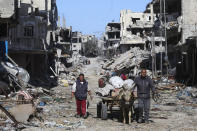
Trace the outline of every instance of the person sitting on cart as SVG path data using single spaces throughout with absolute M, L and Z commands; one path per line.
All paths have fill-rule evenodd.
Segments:
M 106 82 L 109 82 L 110 77 L 110 73 L 111 72 L 107 71 L 105 76 L 106 78 Z
M 117 68 L 115 66 L 114 70 L 111 75 L 112 77 L 117 76 L 119 76 Z

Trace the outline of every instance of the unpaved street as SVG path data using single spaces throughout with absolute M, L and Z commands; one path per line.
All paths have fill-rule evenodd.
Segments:
M 90 101 L 90 106 L 88 110 L 90 115 L 87 119 L 79 118 L 75 118 L 74 116 L 76 108 L 75 107 L 75 102 L 70 103 L 70 89 L 65 87 L 58 87 L 52 90 L 56 91 L 59 96 L 64 96 L 66 101 L 62 102 L 55 102 L 51 103 L 50 101 L 47 105 L 43 107 L 44 109 L 44 120 L 50 122 L 54 122 L 57 124 L 63 123 L 67 121 L 75 123 L 82 120 L 82 124 L 73 130 L 82 131 L 82 130 L 87 131 L 100 131 L 104 130 L 113 131 L 127 130 L 146 131 L 159 131 L 157 130 L 164 131 L 193 131 L 197 130 L 197 108 L 195 107 L 183 105 L 186 104 L 182 101 L 180 101 L 176 98 L 176 94 L 171 94 L 167 92 L 163 93 L 162 94 L 163 99 L 162 103 L 158 103 L 152 102 L 152 106 L 151 117 L 152 122 L 149 124 L 139 124 L 135 122 L 129 125 L 118 122 L 117 118 L 110 118 L 107 120 L 102 120 L 96 117 L 96 103 L 100 100 L 96 95 L 95 97 L 94 91 L 97 87 L 99 75 L 98 77 L 97 72 L 100 68 L 97 59 L 93 58 L 91 61 L 91 65 L 87 65 L 83 70 L 88 81 L 91 89 L 94 95 L 93 101 Z M 51 127 L 45 128 L 47 127 L 29 128 L 25 129 L 26 131 L 33 130 L 39 131 L 40 130 L 52 131 L 56 130 L 60 131 L 65 129 L 51 125 Z
M 91 103 L 89 111 L 93 116 L 90 116 L 86 121 L 85 119 L 84 124 L 88 127 L 84 130 L 91 130 L 89 131 L 98 130 L 96 131 L 105 130 L 115 131 L 124 130 L 134 130 L 145 131 L 149 130 L 151 131 L 155 131 L 162 130 L 160 131 L 173 130 L 197 130 L 197 109 L 194 107 L 187 107 L 181 106 L 181 104 L 177 99 L 175 95 L 174 97 L 175 93 L 170 96 L 170 94 L 164 94 L 164 99 L 166 96 L 166 101 L 165 99 L 163 105 L 157 104 L 154 102 L 152 102 L 152 108 L 156 109 L 160 109 L 160 111 L 151 111 L 151 119 L 153 122 L 147 125 L 148 124 L 139 124 L 135 122 L 129 125 L 120 123 L 116 120 L 118 119 L 113 119 L 103 120 L 96 118 L 96 104 L 100 99 L 94 95 L 94 100 L 89 103 Z M 99 76 L 97 75 L 97 71 L 99 68 L 99 63 L 97 63 L 96 59 L 91 59 L 91 65 L 86 66 L 86 68 L 87 72 L 85 73 L 90 86 L 92 91 L 94 91 L 98 86 L 98 80 Z M 168 103 L 177 103 L 177 105 L 175 106 L 165 106 L 165 102 Z M 80 130 L 82 129 L 77 129 Z

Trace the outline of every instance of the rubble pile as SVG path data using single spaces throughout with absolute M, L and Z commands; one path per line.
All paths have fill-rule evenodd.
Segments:
M 67 130 L 71 130 L 79 127 L 81 128 L 85 128 L 85 127 L 82 120 L 77 120 L 69 121 L 66 119 L 75 116 L 71 113 L 68 112 L 76 110 L 70 102 L 70 92 L 66 92 L 62 90 L 64 90 L 68 87 L 63 86 L 59 86 L 49 90 L 45 89 L 40 87 L 40 88 L 31 89 L 31 88 L 27 89 L 28 93 L 26 93 L 32 95 L 32 99 L 22 99 L 22 101 L 18 95 L 20 93 L 15 93 L 9 94 L 9 98 L 6 98 L 3 96 L 0 97 L 0 101 L 3 108 L 9 112 L 11 116 L 13 116 L 14 120 L 16 120 L 16 124 L 13 120 L 10 120 L 9 116 L 4 113 L 4 112 L 0 110 L 0 116 L 1 120 L 0 129 L 5 130 L 13 130 L 23 128 L 35 127 L 39 127 L 43 129 L 51 128 L 55 128 Z
M 64 111 L 71 111 L 75 110 L 75 107 L 72 107 L 70 102 L 70 88 L 76 80 L 80 73 L 85 73 L 85 70 L 82 70 L 83 65 L 84 64 L 80 63 L 70 68 L 65 67 L 58 77 L 58 86 L 50 89 L 42 87 L 35 87 L 26 83 L 22 85 L 17 85 L 22 87 L 16 91 L 14 90 L 6 96 L 0 96 L 0 119 L 1 117 L 0 124 L 0 129 L 5 130 L 13 130 L 23 128 L 35 127 L 48 128 L 58 128 L 66 130 L 69 130 L 81 127 L 83 128 L 83 121 L 80 120 L 76 121 L 70 121 L 66 120 L 66 117 L 73 117 L 73 115 L 68 114 Z M 69 91 L 65 93 L 65 89 L 66 87 Z M 4 84 L 1 85 L 4 86 Z
M 156 85 L 155 85 L 157 90 L 164 101 L 162 102 L 166 103 L 167 102 L 167 105 L 172 105 L 172 103 L 174 103 L 174 105 L 182 105 L 195 106 L 193 107 L 197 106 L 197 88 L 195 87 L 190 87 L 180 83 L 176 83 L 174 79 L 169 79 L 164 77 L 159 80 L 160 81 L 155 80 Z M 168 102 L 165 100 L 171 100 L 169 99 L 170 95 L 175 97 L 172 99 L 170 99 L 174 102 Z
M 76 79 L 79 75 L 81 73 L 86 73 L 84 72 L 86 71 L 82 70 L 83 64 L 78 64 L 78 65 L 68 68 L 65 69 L 66 71 L 67 72 L 63 72 L 59 75 L 58 80 L 58 84 L 62 86 L 68 87 L 68 86 L 73 84 L 76 80 Z
M 108 61 L 104 63 L 103 68 L 103 69 L 108 70 L 114 70 L 112 69 L 117 68 L 117 70 L 121 70 L 127 68 L 132 68 L 134 71 L 133 75 L 134 74 L 135 75 L 140 72 L 139 71 L 138 68 L 139 68 L 141 63 L 145 60 L 148 60 L 150 57 L 150 51 L 143 50 L 138 47 L 133 47 L 135 48 L 132 48 L 128 51 L 126 53 L 122 54 L 118 57 Z

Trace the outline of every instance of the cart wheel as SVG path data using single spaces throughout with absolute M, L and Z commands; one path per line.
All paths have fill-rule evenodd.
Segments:
M 101 118 L 101 114 L 102 102 L 98 102 L 100 103 L 97 103 L 97 118 Z
M 102 104 L 101 113 L 101 119 L 103 120 L 107 120 L 108 116 L 107 118 L 107 105 L 106 104 Z

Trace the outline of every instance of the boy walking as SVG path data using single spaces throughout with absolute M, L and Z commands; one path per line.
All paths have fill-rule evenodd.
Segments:
M 87 101 L 86 103 L 87 98 L 87 94 L 89 94 L 91 99 L 92 99 L 92 97 L 90 89 L 88 87 L 88 83 L 84 78 L 84 74 L 80 74 L 78 79 L 77 80 L 74 84 L 72 88 L 72 94 L 71 96 L 73 99 L 74 95 L 76 100 L 77 112 L 76 117 L 78 118 L 82 116 L 85 120 L 88 116 L 86 112 L 86 107 Z

